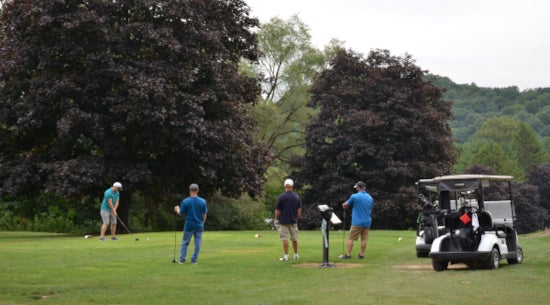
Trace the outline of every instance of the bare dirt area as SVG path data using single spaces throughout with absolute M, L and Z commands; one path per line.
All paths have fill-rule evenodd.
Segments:
M 343 267 L 344 269 L 351 268 L 360 268 L 365 266 L 364 264 L 352 263 L 330 263 L 330 266 L 321 266 L 324 264 L 318 263 L 302 263 L 300 264 L 295 264 L 292 266 L 299 268 L 322 268 L 320 267 L 327 268 L 338 268 L 342 269 Z
M 403 272 L 434 272 L 433 268 L 431 264 L 412 264 L 410 265 L 394 265 L 393 268 Z M 454 264 L 448 266 L 449 271 L 453 269 L 457 270 L 462 269 L 467 269 L 467 266 L 464 264 Z
M 522 238 L 535 238 L 546 237 L 550 237 L 550 228 L 547 228 L 543 231 L 541 231 Z

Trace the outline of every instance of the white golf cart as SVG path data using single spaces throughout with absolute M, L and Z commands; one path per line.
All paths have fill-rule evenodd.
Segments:
M 509 264 L 518 264 L 523 262 L 523 252 L 518 242 L 518 234 L 514 225 L 515 213 L 511 193 L 511 184 L 512 176 L 480 175 L 452 175 L 432 178 L 438 190 L 438 203 L 444 213 L 446 233 L 434 239 L 431 245 L 429 256 L 432 260 L 433 270 L 442 271 L 447 269 L 449 264 L 464 263 L 470 267 L 483 267 L 489 269 L 497 269 L 500 265 L 500 259 L 507 259 Z M 497 188 L 489 186 L 501 186 Z M 504 189 L 506 194 L 502 194 Z
M 419 202 L 420 211 L 417 218 L 416 251 L 417 257 L 429 257 L 429 253 L 431 249 L 432 242 L 438 237 L 446 233 L 443 216 L 446 211 L 441 209 L 438 198 L 437 183 L 432 179 L 419 179 L 416 183 L 418 193 L 417 197 Z

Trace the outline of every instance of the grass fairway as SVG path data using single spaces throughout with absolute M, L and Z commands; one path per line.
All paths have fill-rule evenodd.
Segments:
M 320 231 L 304 231 L 300 233 L 300 261 L 278 262 L 283 249 L 275 231 L 260 232 L 261 238 L 254 238 L 255 232 L 204 232 L 203 246 L 198 265 L 180 265 L 172 263 L 174 252 L 174 232 L 121 235 L 119 241 L 98 242 L 97 236 L 89 238 L 42 233 L 14 232 L 0 232 L 0 304 L 274 304 L 451 304 L 455 305 L 466 304 L 550 304 L 548 284 L 550 277 L 550 237 L 542 232 L 519 236 L 525 253 L 525 262 L 519 265 L 508 265 L 504 259 L 499 270 L 483 270 L 453 269 L 443 272 L 433 272 L 430 259 L 416 259 L 414 247 L 415 232 L 411 231 L 383 231 L 373 230 L 368 244 L 366 258 L 362 260 L 356 259 L 358 242 L 352 253 L 354 257 L 347 263 L 360 265 L 354 268 L 318 268 L 322 261 L 322 236 Z M 340 263 L 336 257 L 342 253 L 343 231 L 332 231 L 330 237 L 330 262 Z M 177 232 L 177 257 L 182 233 Z

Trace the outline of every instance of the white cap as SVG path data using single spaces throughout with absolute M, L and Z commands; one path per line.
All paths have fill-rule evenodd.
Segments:
M 113 187 L 115 187 L 119 189 L 122 189 L 122 184 L 119 182 L 115 182 L 113 185 Z
M 284 186 L 293 186 L 294 184 L 293 180 L 291 179 L 286 179 L 284 182 Z

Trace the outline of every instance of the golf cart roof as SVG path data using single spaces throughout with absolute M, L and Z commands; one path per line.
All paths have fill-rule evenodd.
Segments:
M 489 181 L 508 181 L 513 179 L 513 176 L 497 175 L 474 175 L 468 174 L 466 175 L 454 175 L 442 176 L 433 178 L 434 181 L 438 182 L 438 187 L 439 191 L 461 191 L 474 190 L 489 186 Z
M 438 182 L 433 179 L 420 179 L 415 183 L 417 186 L 417 187 L 433 192 L 437 192 L 437 186 Z
M 512 180 L 514 176 L 502 175 L 494 175 L 472 174 L 462 174 L 460 175 L 453 175 L 439 176 L 432 179 L 421 179 L 424 180 L 432 180 L 437 182 L 447 180 L 477 180 L 481 179 L 494 180 Z

